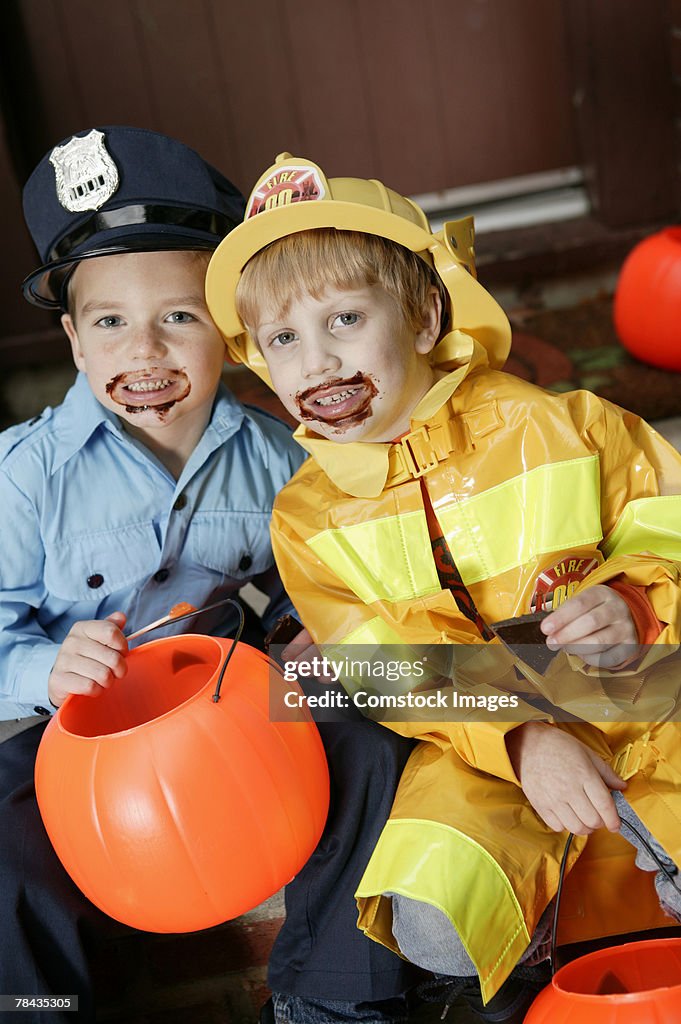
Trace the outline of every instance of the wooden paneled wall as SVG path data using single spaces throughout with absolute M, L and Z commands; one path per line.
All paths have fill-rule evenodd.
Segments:
M 576 163 L 561 5 L 553 0 L 315 0 L 129 0 L 93 5 L 92 0 L 19 0 L 26 74 L 31 74 L 42 117 L 33 124 L 22 110 L 29 153 L 34 163 L 49 145 L 82 128 L 110 123 L 130 123 L 163 131 L 191 144 L 246 190 L 282 148 L 310 156 L 331 173 L 379 176 L 402 192 L 417 193 Z

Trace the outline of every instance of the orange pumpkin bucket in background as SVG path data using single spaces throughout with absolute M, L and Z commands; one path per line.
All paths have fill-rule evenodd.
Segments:
M 270 687 L 291 690 L 275 664 L 262 653 L 246 645 L 229 640 L 188 634 L 146 643 L 129 653 L 127 675 L 97 697 L 69 696 L 46 729 L 36 760 L 36 793 L 45 828 L 64 867 L 85 895 L 106 914 L 134 928 L 158 932 L 187 932 L 212 926 L 248 911 L 285 885 L 310 857 L 323 830 L 328 809 L 329 781 L 324 751 L 315 724 L 301 712 L 297 721 L 270 721 Z
M 673 226 L 649 236 L 634 247 L 623 264 L 616 287 L 613 312 L 616 331 L 624 347 L 636 358 L 648 364 L 677 372 L 681 371 L 681 338 L 679 332 L 681 317 L 681 227 Z

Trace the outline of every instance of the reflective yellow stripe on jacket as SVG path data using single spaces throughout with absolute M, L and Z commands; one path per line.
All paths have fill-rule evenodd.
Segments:
M 470 585 L 522 565 L 541 554 L 577 548 L 601 540 L 599 462 L 597 455 L 540 466 L 476 495 L 433 505 L 464 582 Z M 381 601 L 400 602 L 426 596 L 441 590 L 434 561 L 422 557 L 431 545 L 424 511 L 419 510 L 325 530 L 306 541 L 315 553 L 365 604 Z
M 380 600 L 405 601 L 439 591 L 440 585 L 433 559 L 424 559 L 422 553 L 431 547 L 424 511 L 418 510 L 338 528 L 329 529 L 308 540 L 308 544 L 322 561 L 367 605 Z
M 435 510 L 464 582 L 469 585 L 488 579 L 529 562 L 538 555 L 596 543 L 601 539 L 599 459 L 595 455 L 539 466 L 476 495 L 439 508 L 436 501 Z
M 455 828 L 433 820 L 415 819 L 390 819 L 386 825 L 355 895 L 359 899 L 372 897 L 381 892 L 394 892 L 418 901 L 430 903 L 448 917 L 479 972 L 483 993 L 489 999 L 510 971 L 507 962 L 515 963 L 531 942 L 523 913 L 509 880 L 489 852 L 478 843 Z M 489 932 L 494 934 L 504 953 L 503 959 L 490 963 Z M 464 901 L 449 900 L 446 895 L 459 890 L 467 893 Z M 415 868 L 409 851 L 416 848 L 422 853 Z M 370 933 L 372 925 L 360 915 L 359 926 Z

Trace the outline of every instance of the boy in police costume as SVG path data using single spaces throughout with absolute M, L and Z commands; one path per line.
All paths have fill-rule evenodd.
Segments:
M 220 381 L 225 345 L 205 305 L 204 280 L 208 255 L 243 216 L 243 197 L 227 179 L 182 143 L 145 129 L 114 127 L 82 132 L 52 149 L 34 170 L 24 190 L 25 215 L 42 263 L 24 282 L 24 294 L 33 303 L 60 312 L 80 374 L 62 404 L 0 436 L 0 696 L 0 717 L 49 716 L 70 692 L 94 695 L 125 674 L 126 634 L 166 614 L 180 598 L 198 607 L 215 602 L 252 582 L 270 598 L 261 625 L 269 630 L 281 614 L 292 610 L 274 564 L 268 532 L 274 496 L 305 458 L 284 424 L 265 412 L 240 405 Z M 58 863 L 40 822 L 32 782 L 35 753 L 45 725 L 38 724 L 0 745 L 0 994 L 79 995 L 79 1012 L 64 1014 L 63 1020 L 94 1021 L 95 1003 L 88 954 L 90 934 L 106 933 L 113 924 L 81 895 Z M 384 821 L 410 745 L 404 741 L 386 744 L 380 729 L 368 755 L 351 749 L 357 734 L 339 727 L 324 736 L 334 783 L 351 765 L 356 786 L 353 797 L 332 810 L 324 841 L 338 846 L 318 898 L 332 900 L 344 892 L 348 910 L 363 864 L 349 839 L 368 825 L 369 850 L 377 839 L 376 821 Z M 333 960 L 333 981 L 352 986 L 374 972 L 378 996 L 403 992 L 412 972 L 387 950 L 377 960 L 374 945 L 357 932 L 350 913 L 340 913 L 330 945 L 328 932 L 301 952 L 299 968 L 321 979 Z M 222 609 L 196 619 L 193 629 L 229 636 L 236 626 L 234 615 Z M 283 938 L 307 920 L 309 907 L 293 907 Z M 59 1012 L 22 1012 L 23 1022 L 61 1019 Z M 388 785 L 369 787 L 377 757 Z M 344 966 L 335 959 L 346 942 Z M 263 638 L 259 623 L 249 639 Z
M 594 693 L 613 680 L 630 705 L 648 671 L 658 667 L 671 688 L 679 683 L 665 656 L 679 644 L 681 628 L 681 458 L 639 419 L 586 392 L 555 396 L 500 371 L 511 344 L 509 325 L 501 309 L 475 279 L 471 220 L 449 223 L 435 236 L 420 208 L 376 181 L 328 177 L 316 163 L 284 154 L 262 175 L 248 202 L 245 220 L 217 249 L 207 273 L 207 301 L 233 355 L 258 372 L 301 424 L 294 435 L 311 457 L 278 497 L 273 515 L 273 547 L 283 580 L 316 644 L 478 644 L 494 660 L 497 640 L 489 624 L 552 607 L 540 628 L 571 690 L 579 679 Z M 562 725 L 537 712 L 532 721 L 388 722 L 399 732 L 420 739 L 402 779 L 391 816 L 357 890 L 360 929 L 438 976 L 448 1000 L 478 979 L 482 998 L 472 1000 L 483 1020 L 520 1022 L 533 995 L 509 978 L 517 963 L 539 963 L 567 832 L 577 834 L 567 865 L 581 881 L 583 919 L 570 940 L 667 924 L 648 875 L 633 869 L 633 851 L 618 833 L 622 816 L 657 838 L 670 876 L 681 861 L 681 748 L 678 723 L 637 724 L 622 720 Z M 302 1024 L 311 1018 L 305 1003 L 284 987 L 274 997 L 277 1021 Z M 680 917 L 679 889 L 659 870 L 655 881 L 663 908 Z M 639 852 L 639 864 L 654 871 L 656 864 Z

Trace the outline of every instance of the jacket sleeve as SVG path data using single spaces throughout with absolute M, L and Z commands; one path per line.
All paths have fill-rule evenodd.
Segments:
M 681 455 L 651 427 L 634 415 L 601 401 L 601 414 L 589 425 L 588 433 L 599 452 L 601 477 L 601 518 L 604 538 L 600 546 L 605 562 L 585 578 L 579 590 L 616 580 L 644 589 L 645 595 L 663 628 L 637 669 L 643 670 L 663 657 L 681 642 Z
M 33 713 L 35 706 L 49 709 L 48 679 L 60 645 L 49 639 L 39 623 L 37 614 L 45 594 L 43 579 L 44 552 L 36 510 L 29 500 L 6 474 L 0 471 L 0 553 L 0 675 L 0 717 L 5 719 Z

